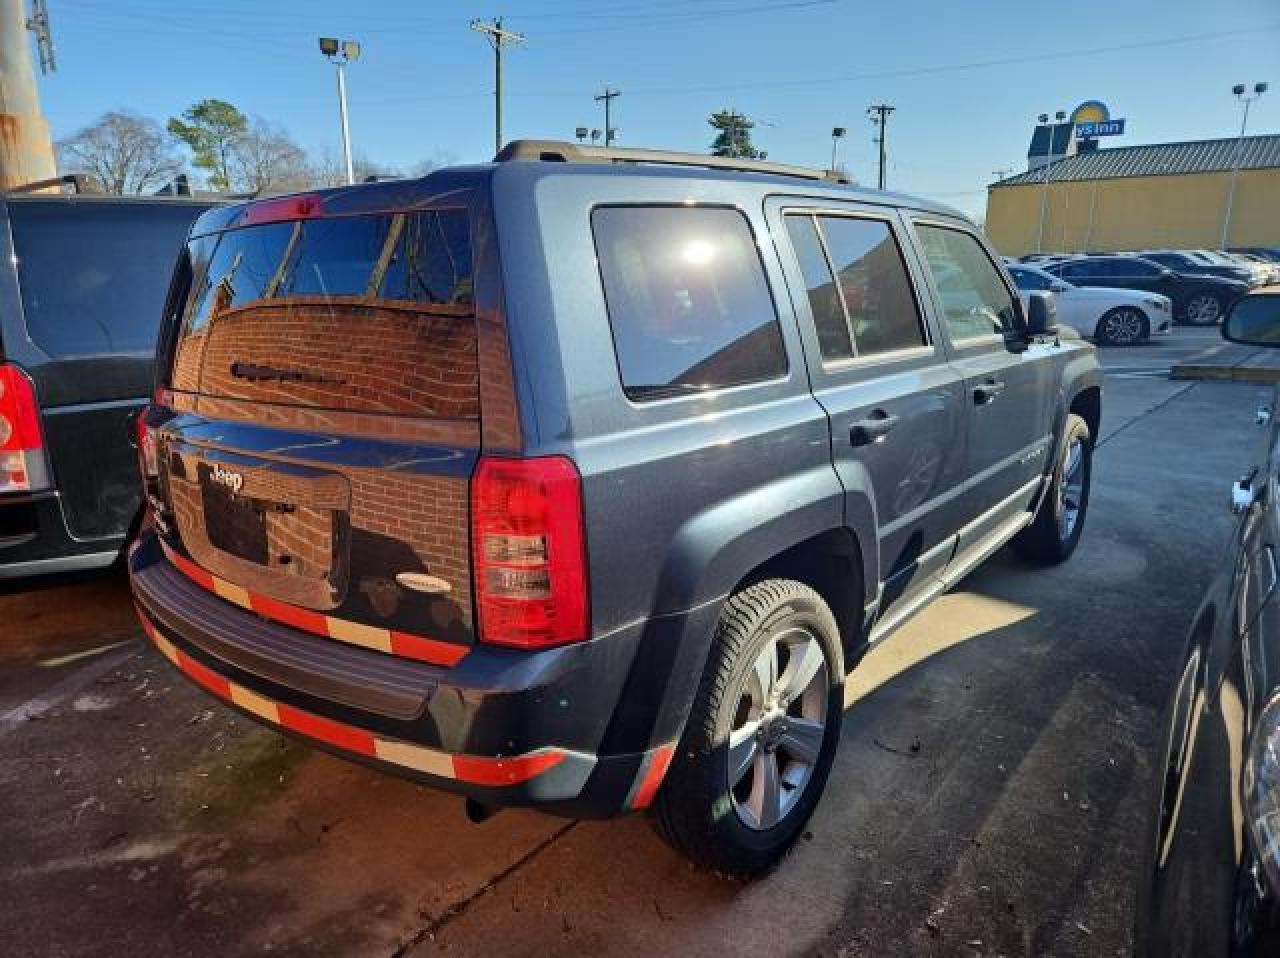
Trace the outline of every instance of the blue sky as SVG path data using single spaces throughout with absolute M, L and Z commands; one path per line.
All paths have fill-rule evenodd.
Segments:
M 897 105 L 889 124 L 889 187 L 932 196 L 980 215 L 993 170 L 1022 167 L 1034 116 L 1097 98 L 1129 124 L 1118 145 L 1233 135 L 1240 115 L 1229 89 L 1234 83 L 1269 80 L 1274 88 L 1250 111 L 1251 132 L 1280 132 L 1280 5 L 1274 0 L 1080 0 L 1048 4 L 943 0 L 509 0 L 503 3 L 307 0 L 48 0 L 60 69 L 39 82 L 55 138 L 70 134 L 108 109 L 129 108 L 163 121 L 202 97 L 219 97 L 281 124 L 308 149 L 337 151 L 339 139 L 334 72 L 315 48 L 320 34 L 358 39 L 365 51 L 349 72 L 352 133 L 357 153 L 402 168 L 432 157 L 479 161 L 492 155 L 492 52 L 467 22 L 499 15 L 528 42 L 506 54 L 505 137 L 571 138 L 576 125 L 603 126 L 601 108 L 591 98 L 608 84 L 619 89 L 614 122 L 623 145 L 706 151 L 712 136 L 705 118 L 718 107 L 732 107 L 759 121 L 754 138 L 777 161 L 823 166 L 829 162 L 832 126 L 848 127 L 840 159 L 863 182 L 874 183 L 876 151 L 865 107 L 882 99 Z

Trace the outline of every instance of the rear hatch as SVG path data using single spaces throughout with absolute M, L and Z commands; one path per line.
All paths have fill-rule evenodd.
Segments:
M 171 404 L 179 414 L 159 432 L 159 522 L 163 540 L 173 561 L 208 588 L 262 615 L 340 640 L 448 665 L 473 642 L 467 503 L 468 480 L 479 453 L 479 393 L 469 210 L 463 207 L 338 216 L 322 215 L 323 198 L 307 197 L 252 204 L 232 220 L 233 227 L 192 238 L 178 279 L 181 305 L 174 332 L 161 343 L 168 355 Z

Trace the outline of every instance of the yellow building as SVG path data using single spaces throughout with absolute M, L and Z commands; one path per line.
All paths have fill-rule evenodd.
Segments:
M 1037 252 L 1113 251 L 1152 248 L 1209 248 L 1280 245 L 1280 134 L 1249 137 L 1103 149 L 1073 155 L 991 184 L 988 191 L 986 231 L 1001 253 L 1014 256 Z M 1228 242 L 1221 242 L 1230 197 Z M 1232 173 L 1239 157 L 1239 173 Z

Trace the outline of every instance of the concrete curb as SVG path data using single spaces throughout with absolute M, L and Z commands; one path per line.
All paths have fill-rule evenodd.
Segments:
M 1195 364 L 1177 364 L 1171 367 L 1170 378 L 1176 380 L 1208 380 L 1245 382 L 1267 384 L 1280 383 L 1280 368 L 1235 365 Z

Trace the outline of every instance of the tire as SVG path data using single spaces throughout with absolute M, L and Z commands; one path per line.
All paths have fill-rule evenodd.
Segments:
M 1136 307 L 1123 306 L 1111 309 L 1100 318 L 1096 326 L 1094 339 L 1099 346 L 1133 346 L 1149 338 L 1150 324 L 1144 312 Z
M 1019 532 L 1012 541 L 1015 551 L 1026 559 L 1047 564 L 1057 564 L 1069 558 L 1079 542 L 1087 511 L 1091 477 L 1093 442 L 1087 423 L 1078 415 L 1069 413 L 1056 452 L 1051 488 L 1044 495 L 1032 523 Z M 1079 449 L 1079 463 L 1073 467 L 1073 453 Z
M 1221 319 L 1223 312 L 1223 301 L 1219 296 L 1209 293 L 1198 293 L 1189 298 L 1184 307 L 1182 317 L 1183 322 L 1195 326 L 1213 326 Z
M 812 588 L 792 580 L 768 578 L 733 594 L 724 605 L 687 725 L 650 816 L 663 840 L 698 865 L 737 878 L 750 878 L 770 869 L 795 841 L 821 797 L 837 746 L 843 709 L 843 657 L 838 628 L 828 605 Z M 784 693 L 787 701 L 781 709 L 761 708 L 769 698 L 765 686 Z M 730 757 L 741 764 L 736 784 L 731 784 Z M 773 662 L 773 682 L 767 681 L 765 661 Z M 812 668 L 812 679 L 802 679 Z

